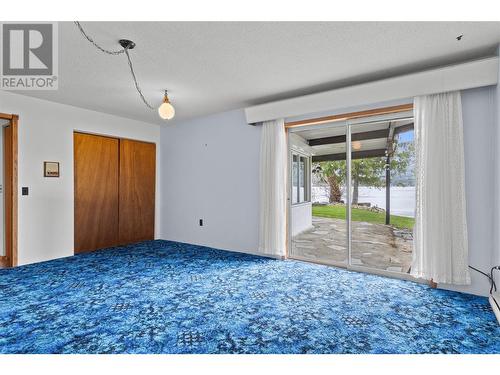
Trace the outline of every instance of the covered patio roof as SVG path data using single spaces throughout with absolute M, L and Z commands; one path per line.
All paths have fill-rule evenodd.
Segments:
M 393 151 L 392 146 L 396 135 L 413 129 L 413 119 L 404 119 L 406 120 L 384 121 L 368 125 L 364 124 L 356 124 L 351 126 L 352 159 L 375 157 L 390 156 Z M 308 144 L 312 153 L 312 158 L 313 162 L 337 160 L 346 160 L 346 130 L 345 126 L 337 126 L 335 127 L 308 129 L 296 132 L 295 133 L 303 138 Z

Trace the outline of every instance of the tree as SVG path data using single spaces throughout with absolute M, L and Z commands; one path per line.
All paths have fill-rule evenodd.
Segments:
M 338 161 L 332 161 L 315 163 L 313 166 L 313 171 L 318 177 L 321 181 L 328 183 L 330 189 L 329 196 L 329 203 L 336 203 L 341 202 L 342 192 L 341 186 L 345 184 L 346 170 L 346 163 L 343 159 Z
M 367 186 L 381 188 L 385 185 L 385 171 L 388 166 L 386 157 L 371 157 L 373 158 L 356 159 L 351 161 L 352 195 L 352 204 L 358 204 L 359 194 L 359 186 Z M 321 180 L 329 184 L 330 190 L 329 203 L 341 202 L 341 186 L 345 184 L 346 174 L 346 160 L 339 160 L 337 161 L 328 161 L 316 163 L 313 167 L 313 173 L 317 173 Z M 413 156 L 413 144 L 409 143 L 404 143 L 399 146 L 395 140 L 394 145 L 394 151 L 390 161 L 390 166 L 391 172 L 397 174 L 406 173 Z
M 352 197 L 352 205 L 358 204 L 359 192 L 359 185 L 382 188 L 385 184 L 386 157 L 374 157 L 372 158 L 360 159 L 352 160 L 351 167 L 352 186 L 353 190 Z

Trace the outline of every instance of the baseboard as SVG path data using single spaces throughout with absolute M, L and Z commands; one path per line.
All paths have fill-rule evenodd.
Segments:
M 0 268 L 8 268 L 9 266 L 9 262 L 7 256 L 0 256 Z
M 497 319 L 500 325 L 500 294 L 499 292 L 495 292 L 489 296 L 489 301 Z
M 275 259 L 280 260 L 285 260 L 286 258 L 285 256 L 268 254 L 257 251 L 259 250 L 253 251 L 243 250 L 228 248 L 219 247 L 215 245 L 205 244 L 193 242 L 187 242 L 180 240 L 172 239 L 161 238 L 157 239 L 160 240 L 180 243 L 183 244 L 192 245 L 210 248 L 223 251 L 238 253 L 253 255 L 263 257 Z

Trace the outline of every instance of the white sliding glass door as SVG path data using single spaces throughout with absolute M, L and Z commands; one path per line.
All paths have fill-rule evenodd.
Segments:
M 351 269 L 401 277 L 408 275 L 411 263 L 415 201 L 415 178 L 414 173 L 415 159 L 413 141 L 413 124 L 412 113 L 406 113 L 351 120 L 333 124 L 308 126 L 290 131 L 289 137 L 290 151 L 290 240 L 289 255 L 293 258 L 345 267 Z

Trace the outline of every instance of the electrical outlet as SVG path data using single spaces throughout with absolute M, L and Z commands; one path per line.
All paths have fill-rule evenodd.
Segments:
M 23 196 L 27 196 L 29 193 L 29 188 L 27 187 L 22 187 L 22 194 Z
M 203 226 L 203 219 L 199 219 L 199 226 Z

